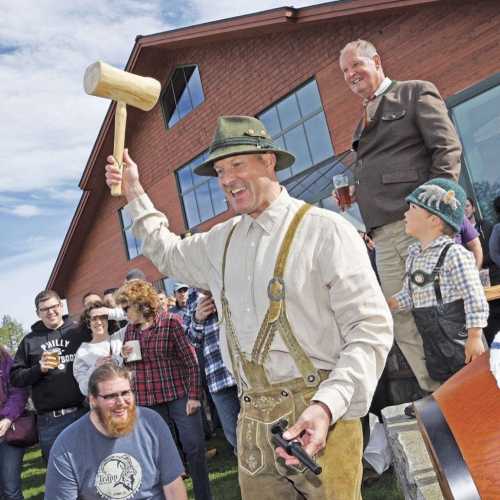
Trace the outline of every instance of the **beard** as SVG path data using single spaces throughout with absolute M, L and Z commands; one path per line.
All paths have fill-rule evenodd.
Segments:
M 99 421 L 109 436 L 115 438 L 127 435 L 132 431 L 135 425 L 137 416 L 136 413 L 136 406 L 134 401 L 128 406 L 126 419 L 118 418 L 113 417 L 111 411 L 107 411 L 99 407 L 94 408 Z

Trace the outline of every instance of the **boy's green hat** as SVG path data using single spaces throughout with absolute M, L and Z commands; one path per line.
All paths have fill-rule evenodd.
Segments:
M 216 131 L 208 153 L 208 159 L 194 170 L 196 174 L 204 176 L 217 176 L 213 166 L 214 162 L 224 158 L 244 154 L 256 154 L 272 152 L 276 154 L 276 170 L 280 170 L 288 167 L 294 163 L 295 159 L 294 155 L 285 150 L 280 149 L 272 140 L 261 121 L 256 118 L 247 116 L 221 116 L 218 120 Z
M 406 199 L 407 203 L 412 203 L 421 207 L 441 218 L 457 232 L 459 232 L 464 218 L 464 209 L 466 198 L 466 194 L 462 187 L 452 180 L 441 178 L 435 178 L 423 184 L 414 190 Z

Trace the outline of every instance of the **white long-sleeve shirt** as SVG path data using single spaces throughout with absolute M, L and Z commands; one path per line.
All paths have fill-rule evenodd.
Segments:
M 284 275 L 287 313 L 292 330 L 317 369 L 331 370 L 329 378 L 322 383 L 313 398 L 326 404 L 332 413 L 332 420 L 356 418 L 366 414 L 393 340 L 392 318 L 372 268 L 363 242 L 352 225 L 333 212 L 314 207 L 308 212 L 299 226 L 292 245 Z M 222 266 L 223 251 L 229 231 L 236 225 L 229 247 L 226 268 L 226 294 L 238 338 L 243 351 L 250 353 L 269 304 L 267 288 L 283 238 L 291 220 L 303 202 L 292 198 L 283 187 L 280 196 L 256 219 L 246 215 L 238 216 L 214 227 L 209 231 L 182 240 L 169 231 L 167 218 L 155 209 L 146 194 L 134 199 L 126 208 L 134 221 L 133 231 L 143 242 L 142 254 L 149 257 L 160 271 L 192 286 L 211 290 L 218 310 L 221 310 Z M 278 334 L 273 341 L 265 366 L 269 381 L 276 382 L 301 376 L 281 338 Z M 220 344 L 225 366 L 232 367 L 222 324 Z
M 121 351 L 123 340 L 120 336 L 121 329 L 117 334 L 111 336 L 109 340 L 105 340 L 95 343 L 82 343 L 76 353 L 73 365 L 73 374 L 79 385 L 80 390 L 83 395 L 87 396 L 88 392 L 88 385 L 89 379 L 96 366 L 98 358 L 109 356 L 111 351 L 113 361 L 119 365 L 123 365 L 123 360 L 121 356 Z

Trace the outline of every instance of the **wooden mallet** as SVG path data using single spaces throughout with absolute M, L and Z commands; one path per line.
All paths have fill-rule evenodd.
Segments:
M 126 105 L 131 105 L 145 111 L 151 110 L 157 102 L 161 91 L 161 83 L 154 78 L 141 76 L 115 68 L 101 61 L 98 61 L 89 66 L 85 71 L 84 80 L 84 88 L 87 94 L 110 99 L 116 101 L 113 158 L 121 172 L 123 165 L 123 154 L 125 142 L 126 116 L 127 116 Z M 121 196 L 121 185 L 112 185 L 111 196 Z

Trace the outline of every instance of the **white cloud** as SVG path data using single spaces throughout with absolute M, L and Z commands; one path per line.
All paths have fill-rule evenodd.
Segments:
M 32 217 L 37 216 L 42 214 L 42 212 L 39 207 L 32 205 L 22 204 L 14 207 L 13 208 L 11 212 L 13 215 L 21 217 Z
M 0 275 L 2 276 L 0 292 L 0 316 L 9 315 L 22 323 L 26 329 L 37 319 L 35 312 L 33 301 L 36 294 L 45 288 L 52 269 L 54 258 L 59 248 L 61 241 L 48 241 L 44 238 L 34 236 L 31 241 L 26 241 L 27 251 L 11 257 L 0 260 Z
M 20 223 L 28 224 L 31 218 L 43 214 L 48 216 L 45 226 L 26 225 L 26 236 L 15 241 L 6 241 L 5 247 L 19 249 L 22 253 L 0 260 L 0 315 L 9 314 L 27 325 L 36 319 L 32 302 L 35 294 L 45 287 L 64 235 L 57 242 L 44 236 L 44 230 L 71 204 L 76 204 L 81 195 L 78 183 L 110 102 L 84 94 L 82 82 L 85 68 L 99 58 L 123 69 L 133 47 L 136 35 L 161 32 L 188 23 L 193 24 L 255 12 L 289 4 L 300 6 L 319 2 L 300 0 L 184 0 L 74 0 L 67 2 L 56 0 L 0 0 L 0 97 L 2 104 L 0 163 L 0 211 L 18 216 Z
M 193 12 L 196 12 L 198 19 L 196 22 L 204 22 L 258 12 L 279 7 L 290 6 L 298 8 L 306 6 L 328 2 L 332 0 L 319 0 L 315 1 L 307 0 L 218 0 L 188 0 L 188 4 Z
M 74 203 L 79 201 L 82 195 L 82 191 L 79 189 L 47 189 L 47 193 L 51 200 L 57 200 Z
M 0 36 L 3 46 L 18 48 L 0 55 L 0 94 L 3 102 L 0 129 L 3 144 L 0 154 L 0 189 L 5 192 L 23 192 L 72 183 L 76 188 L 110 101 L 89 97 L 84 93 L 82 83 L 85 68 L 97 59 L 102 59 L 123 68 L 133 46 L 136 35 L 161 31 L 168 28 L 160 19 L 160 1 L 84 1 L 60 2 L 56 0 L 29 1 L 19 0 L 15 2 L 1 1 Z

